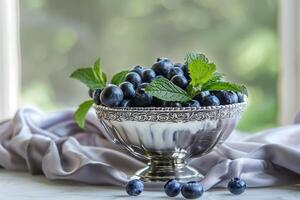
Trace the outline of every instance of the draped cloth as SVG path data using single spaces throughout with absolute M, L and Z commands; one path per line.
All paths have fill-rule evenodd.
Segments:
M 90 184 L 109 185 L 116 185 L 123 186 L 134 172 L 147 165 L 141 161 L 134 158 L 123 148 L 112 143 L 106 136 L 104 129 L 93 112 L 88 114 L 85 129 L 80 129 L 73 120 L 73 110 L 67 110 L 51 113 L 45 113 L 33 108 L 25 107 L 18 110 L 13 119 L 7 120 L 0 123 L 0 166 L 9 170 L 16 170 L 27 171 L 32 174 L 42 174 L 49 179 L 64 179 L 82 182 Z M 300 113 L 297 114 L 294 124 L 264 131 L 256 134 L 247 135 L 238 134 L 235 130 L 226 142 L 205 156 L 193 158 L 189 164 L 203 174 L 204 178 L 201 182 L 206 190 L 215 187 L 225 187 L 230 179 L 234 177 L 240 177 L 246 181 L 248 187 L 257 187 L 300 183 Z

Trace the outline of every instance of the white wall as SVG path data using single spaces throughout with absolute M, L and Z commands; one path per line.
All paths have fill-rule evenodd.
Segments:
M 18 105 L 19 83 L 20 72 L 19 45 L 19 22 L 18 17 L 19 9 L 18 0 L 0 0 L 0 120 L 9 117 L 11 117 L 16 110 Z

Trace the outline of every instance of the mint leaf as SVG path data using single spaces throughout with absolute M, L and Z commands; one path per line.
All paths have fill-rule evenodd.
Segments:
M 105 85 L 107 81 L 107 77 L 105 73 L 103 72 L 102 71 L 101 62 L 100 58 L 98 59 L 97 59 L 93 66 L 89 68 L 84 68 L 78 69 L 71 74 L 70 77 L 78 80 L 85 84 L 88 87 L 93 90 L 99 88 L 103 88 Z
M 171 101 L 186 102 L 192 100 L 185 91 L 171 82 L 167 79 L 162 77 L 158 78 L 157 78 L 150 83 L 145 89 L 145 92 L 148 94 L 158 98 L 165 101 Z
M 92 106 L 94 102 L 93 100 L 90 100 L 86 101 L 79 105 L 79 106 L 74 115 L 74 119 L 76 123 L 77 123 L 80 128 L 84 128 L 86 114 L 87 114 L 89 110 Z
M 105 85 L 107 82 L 107 76 L 103 71 L 102 73 L 102 77 L 104 81 Z
M 206 63 L 210 62 L 209 61 L 207 57 L 203 54 L 199 53 L 190 52 L 186 54 L 185 58 L 186 62 L 190 63 L 191 62 L 194 60 L 195 60 L 199 59 Z
M 128 72 L 128 70 L 123 70 L 125 71 L 122 71 L 116 74 L 112 77 L 111 83 L 117 85 L 118 85 L 126 80 L 125 79 L 125 78 Z
M 240 92 L 248 96 L 248 92 L 246 87 L 244 85 L 234 84 L 236 83 L 224 82 L 214 82 L 214 83 L 206 85 L 207 86 L 203 85 L 202 90 L 226 90 L 231 91 Z
M 105 85 L 101 82 L 99 82 L 98 77 L 97 78 L 95 72 L 93 68 L 80 68 L 82 69 L 78 69 L 71 74 L 70 77 L 78 80 L 85 84 L 87 87 L 93 90 L 97 88 L 103 88 L 104 86 Z
M 215 72 L 212 77 L 212 78 L 207 81 L 207 82 L 202 85 L 202 88 L 206 88 L 210 86 L 211 85 L 213 85 L 217 82 L 221 82 L 223 80 L 224 76 L 223 74 L 216 72 Z
M 216 65 L 213 63 L 209 63 L 207 58 L 202 54 L 188 53 L 186 56 L 186 60 L 188 63 L 189 74 L 191 78 L 191 85 L 194 87 L 200 88 L 202 85 L 212 78 L 213 75 L 216 70 Z
M 103 84 L 104 85 L 106 84 L 107 78 L 105 73 L 103 72 L 102 71 L 101 61 L 99 57 L 95 62 L 92 68 L 93 68 L 94 73 L 96 78 L 97 78 L 98 82 Z

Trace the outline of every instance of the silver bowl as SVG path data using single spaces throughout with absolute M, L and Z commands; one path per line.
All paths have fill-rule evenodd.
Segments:
M 233 130 L 241 115 L 245 108 L 246 103 L 239 103 L 230 105 L 194 108 L 173 108 L 169 107 L 161 108 L 110 108 L 96 105 L 95 109 L 100 122 L 105 128 L 108 134 L 115 143 L 120 144 L 136 157 L 143 160 L 147 161 L 147 167 L 136 172 L 135 177 L 147 182 L 164 182 L 172 178 L 174 178 L 182 182 L 201 179 L 202 175 L 195 169 L 187 165 L 188 161 L 193 157 L 203 156 L 209 152 L 217 145 L 225 141 Z

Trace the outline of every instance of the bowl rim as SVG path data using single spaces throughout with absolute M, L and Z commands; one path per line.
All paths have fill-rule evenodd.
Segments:
M 247 105 L 247 102 L 240 102 L 242 103 L 237 103 L 225 105 L 214 106 L 210 106 L 192 107 L 107 107 L 102 105 L 98 105 L 94 104 L 94 107 L 102 110 L 109 111 L 116 111 L 114 112 L 121 111 L 133 111 L 131 112 L 139 111 L 137 112 L 145 111 L 149 111 L 168 112 L 177 111 L 181 112 L 184 111 L 210 111 L 224 109 L 228 109 L 240 107 L 243 107 Z

